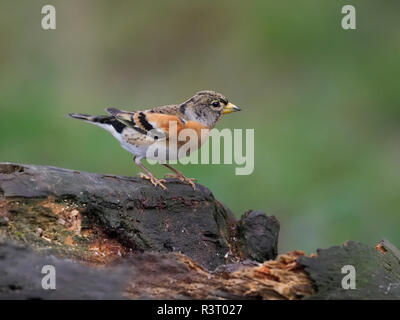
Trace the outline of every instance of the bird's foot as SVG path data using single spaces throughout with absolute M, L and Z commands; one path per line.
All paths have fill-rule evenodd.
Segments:
M 163 183 L 167 182 L 166 181 L 165 179 L 158 179 L 152 175 L 147 175 L 143 173 L 139 173 L 140 177 L 144 179 L 148 180 L 155 186 L 159 186 L 164 190 L 166 190 L 167 189 L 165 185 Z
M 182 174 L 173 174 L 169 173 L 164 176 L 170 178 L 175 178 L 180 180 L 181 182 L 189 184 L 193 189 L 194 191 L 195 189 L 195 184 L 196 183 L 192 182 L 197 180 L 194 178 L 190 178 L 186 177 Z

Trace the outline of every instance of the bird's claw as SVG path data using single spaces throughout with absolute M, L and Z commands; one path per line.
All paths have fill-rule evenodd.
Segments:
M 190 178 L 186 177 L 183 175 L 167 173 L 165 176 L 166 177 L 171 178 L 175 178 L 180 180 L 181 182 L 189 184 L 193 189 L 194 190 L 196 189 L 195 184 L 196 183 L 192 182 L 197 180 L 194 178 Z
M 164 190 L 166 190 L 167 189 L 165 185 L 162 183 L 166 183 L 166 180 L 164 179 L 158 179 L 152 175 L 147 175 L 143 173 L 141 173 L 139 174 L 141 178 L 148 180 L 155 186 L 159 186 Z

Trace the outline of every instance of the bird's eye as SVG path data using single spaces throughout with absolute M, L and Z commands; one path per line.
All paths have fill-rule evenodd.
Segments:
M 218 101 L 214 101 L 212 104 L 213 107 L 219 107 L 219 102 Z

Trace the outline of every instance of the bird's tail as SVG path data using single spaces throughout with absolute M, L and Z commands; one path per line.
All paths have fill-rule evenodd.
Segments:
M 93 116 L 85 114 L 73 113 L 69 113 L 68 115 L 69 117 L 82 120 L 95 123 L 103 123 L 108 121 L 106 120 L 111 120 L 115 118 L 111 116 Z
M 70 112 L 69 117 L 85 121 L 86 122 L 96 125 L 110 132 L 114 135 L 117 133 L 121 133 L 124 129 L 127 126 L 118 120 L 113 116 L 107 115 L 94 116 L 83 114 L 71 113 Z

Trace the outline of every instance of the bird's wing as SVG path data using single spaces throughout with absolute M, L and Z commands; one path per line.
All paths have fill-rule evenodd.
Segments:
M 119 121 L 141 133 L 154 138 L 154 140 L 162 140 L 170 138 L 170 129 L 174 130 L 174 133 L 178 134 L 181 130 L 186 128 L 187 121 L 176 115 L 161 113 L 157 113 L 155 109 L 147 111 L 130 112 L 121 110 L 114 108 L 108 108 L 105 110 L 115 117 Z M 172 128 L 176 127 L 176 131 Z
M 143 134 L 145 135 L 148 133 L 147 132 L 136 126 L 132 121 L 128 120 L 128 119 L 136 113 L 135 111 L 130 111 L 132 112 L 120 110 L 116 108 L 106 108 L 105 111 L 112 115 L 114 118 L 115 119 L 120 122 L 127 126 L 132 128 L 138 132 Z M 125 117 L 123 117 L 127 119 L 118 118 L 118 115 L 125 115 Z

